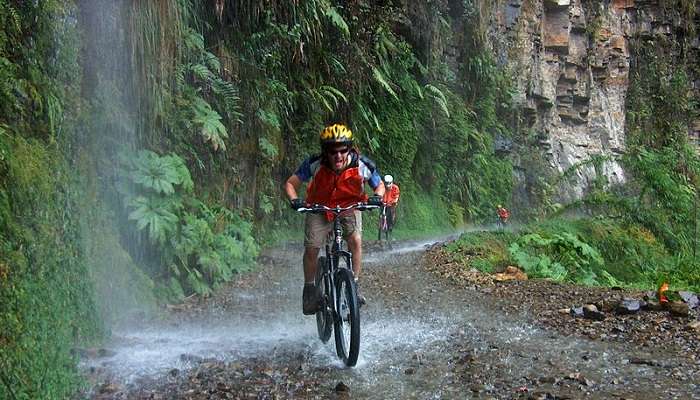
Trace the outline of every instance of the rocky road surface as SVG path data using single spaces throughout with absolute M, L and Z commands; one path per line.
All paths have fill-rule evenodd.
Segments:
M 266 251 L 258 271 L 245 276 L 208 299 L 192 299 L 170 310 L 166 318 L 118 328 L 104 349 L 84 352 L 83 369 L 92 386 L 83 396 L 94 399 L 401 399 L 700 399 L 700 357 L 697 353 L 700 335 L 686 328 L 698 314 L 676 319 L 661 313 L 619 317 L 610 315 L 602 322 L 573 317 L 557 310 L 606 298 L 608 291 L 579 287 L 570 287 L 532 281 L 497 283 L 469 272 L 456 271 L 437 246 L 426 254 L 427 242 L 404 242 L 390 252 L 368 246 L 361 288 L 369 303 L 362 310 L 362 338 L 360 360 L 355 368 L 345 368 L 335 355 L 333 340 L 323 345 L 316 336 L 315 319 L 301 315 L 301 249 L 293 246 Z

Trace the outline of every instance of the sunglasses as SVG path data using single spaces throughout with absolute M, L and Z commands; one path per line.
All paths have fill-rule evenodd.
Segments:
M 343 155 L 349 152 L 350 149 L 347 147 L 340 149 L 331 149 L 327 150 L 327 154 L 332 156 L 338 154 L 343 154 Z

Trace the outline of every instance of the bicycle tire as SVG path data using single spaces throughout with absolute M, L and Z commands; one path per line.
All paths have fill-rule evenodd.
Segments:
M 379 219 L 378 234 L 378 240 L 380 243 L 382 239 L 383 223 L 383 216 L 380 215 Z
M 326 256 L 318 257 L 316 274 L 315 279 L 315 283 L 321 296 L 321 308 L 316 314 L 317 329 L 320 340 L 325 344 L 330 338 L 333 325 L 333 319 L 330 307 L 332 299 L 330 299 L 330 279 L 328 278 L 324 279 L 324 272 L 326 268 Z
M 345 365 L 351 367 L 356 365 L 359 354 L 360 344 L 360 318 L 356 287 L 352 273 L 348 268 L 339 268 L 336 273 L 336 307 L 337 314 L 334 321 L 334 329 L 337 355 L 341 358 Z

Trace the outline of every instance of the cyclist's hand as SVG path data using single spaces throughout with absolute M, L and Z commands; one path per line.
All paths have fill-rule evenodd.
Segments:
M 292 209 L 297 210 L 300 208 L 304 207 L 305 203 L 304 202 L 301 198 L 295 198 L 297 199 L 290 200 L 290 205 Z
M 376 195 L 369 197 L 367 204 L 369 205 L 378 206 L 382 206 L 383 202 L 382 203 L 382 198 L 379 196 Z

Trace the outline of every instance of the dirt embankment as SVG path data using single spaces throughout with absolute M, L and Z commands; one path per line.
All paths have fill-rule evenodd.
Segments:
M 698 297 L 686 304 L 669 307 L 660 306 L 654 293 L 617 288 L 591 287 L 534 279 L 529 280 L 511 279 L 500 280 L 496 275 L 483 273 L 451 261 L 451 257 L 439 245 L 434 247 L 425 255 L 424 264 L 426 269 L 457 286 L 473 289 L 481 296 L 486 296 L 503 311 L 525 314 L 531 323 L 546 329 L 553 329 L 562 334 L 579 336 L 595 340 L 621 342 L 632 346 L 661 348 L 669 352 L 684 354 L 700 365 L 700 307 L 696 302 Z

